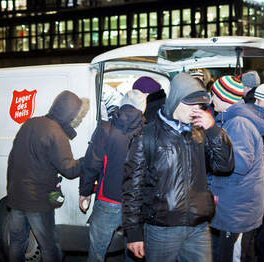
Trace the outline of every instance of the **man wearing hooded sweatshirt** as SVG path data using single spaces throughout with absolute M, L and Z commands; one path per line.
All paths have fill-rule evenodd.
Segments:
M 180 261 L 211 262 L 211 245 L 208 226 L 208 222 L 214 214 L 214 202 L 211 194 L 207 187 L 207 170 L 210 169 L 215 175 L 228 175 L 234 165 L 232 147 L 229 139 L 224 130 L 217 126 L 211 114 L 201 109 L 201 105 L 208 104 L 210 99 L 199 82 L 186 73 L 180 73 L 171 80 L 171 88 L 164 106 L 158 113 L 152 132 L 148 135 L 153 144 L 148 156 L 145 151 L 144 134 L 133 138 L 125 165 L 125 175 L 123 185 L 123 223 L 128 239 L 128 248 L 139 258 L 145 256 L 147 262 L 158 262 L 162 261 L 171 262 Z M 144 235 L 142 229 L 145 225 Z
M 138 90 L 131 90 L 125 95 L 121 101 L 120 108 L 115 111 L 110 121 L 101 121 L 95 131 L 90 142 L 84 159 L 83 166 L 85 174 L 80 180 L 80 207 L 85 213 L 89 205 L 91 193 L 93 193 L 95 181 L 98 181 L 95 204 L 94 203 L 92 214 L 89 220 L 90 224 L 89 236 L 90 240 L 88 262 L 101 262 L 105 261 L 106 252 L 111 240 L 114 230 L 118 228 L 122 223 L 121 199 L 122 187 L 122 182 L 124 174 L 123 167 L 129 145 L 131 139 L 141 131 L 144 123 L 143 113 L 146 108 L 146 95 Z M 131 261 L 127 256 L 126 261 Z M 88 204 L 84 205 L 86 200 Z
M 256 92 L 261 89 L 256 88 L 255 95 L 256 100 L 255 104 L 245 104 L 241 102 L 243 94 L 244 87 L 241 82 L 232 76 L 223 76 L 216 81 L 212 86 L 213 96 L 213 102 L 215 110 L 218 114 L 216 118 L 217 124 L 226 130 L 232 142 L 234 152 L 235 166 L 233 173 L 228 177 L 212 177 L 211 182 L 211 188 L 217 200 L 217 204 L 216 213 L 211 224 L 213 228 L 218 230 L 218 236 L 214 235 L 215 244 L 214 255 L 216 262 L 250 261 L 255 261 L 254 246 L 254 238 L 256 229 L 261 225 L 264 211 L 264 206 L 263 202 L 264 196 L 264 172 L 263 143 L 262 138 L 264 130 L 264 120 L 263 104 L 261 100 L 261 92 Z
M 22 125 L 15 138 L 8 160 L 7 183 L 8 206 L 11 208 L 10 223 L 10 235 L 9 262 L 20 262 L 25 261 L 25 253 L 28 243 L 29 230 L 31 229 L 39 244 L 43 262 L 57 262 L 61 261 L 61 256 L 59 247 L 56 243 L 55 235 L 54 204 L 58 204 L 51 194 L 57 190 L 56 186 L 58 182 L 58 173 L 67 178 L 72 179 L 81 175 L 81 168 L 79 159 L 74 161 L 70 145 L 69 139 L 73 139 L 76 135 L 74 128 L 78 126 L 88 110 L 89 104 L 87 99 L 81 99 L 73 93 L 69 91 L 63 91 L 55 99 L 47 115 L 30 119 Z

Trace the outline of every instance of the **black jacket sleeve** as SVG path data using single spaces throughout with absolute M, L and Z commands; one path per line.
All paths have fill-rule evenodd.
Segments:
M 215 124 L 213 127 L 205 131 L 207 139 L 205 144 L 206 148 L 205 147 L 206 157 L 207 162 L 209 165 L 209 170 L 215 175 L 219 175 L 224 176 L 231 175 L 234 168 L 234 155 L 231 141 L 225 130 L 219 127 Z
M 142 134 L 133 138 L 127 157 L 124 168 L 125 168 L 125 174 L 123 182 L 123 196 L 122 200 L 123 222 L 123 226 L 126 232 L 128 238 L 128 242 L 134 242 L 143 240 L 143 216 L 141 211 L 143 202 L 144 176 L 146 169 L 146 162 L 144 154 L 143 143 L 143 139 Z
M 103 170 L 104 152 L 105 145 L 104 144 L 105 139 L 104 132 L 104 126 L 100 124 L 93 133 L 92 138 L 87 149 L 85 156 L 82 162 L 83 175 L 80 178 L 79 194 L 83 196 L 87 196 L 93 193 L 95 181 L 99 179 L 100 172 Z

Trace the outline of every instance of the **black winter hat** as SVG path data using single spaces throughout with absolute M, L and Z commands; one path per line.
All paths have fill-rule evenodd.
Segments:
M 171 81 L 170 86 L 170 91 L 165 103 L 163 110 L 163 112 L 167 118 L 171 119 L 173 118 L 173 114 L 178 105 L 182 102 L 186 104 L 206 104 L 210 102 L 210 100 L 209 96 L 205 90 L 202 86 L 201 83 L 188 74 L 186 73 L 180 73 L 174 77 Z

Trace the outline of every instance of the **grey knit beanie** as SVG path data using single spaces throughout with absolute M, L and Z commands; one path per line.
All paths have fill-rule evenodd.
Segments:
M 260 84 L 260 79 L 259 75 L 257 71 L 252 71 L 254 70 L 250 71 L 249 71 L 243 74 L 242 73 L 242 77 L 241 80 L 244 86 L 249 88 L 253 88 L 259 86 Z

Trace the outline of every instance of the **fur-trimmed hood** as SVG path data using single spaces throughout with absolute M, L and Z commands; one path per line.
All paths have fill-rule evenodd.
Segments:
M 48 114 L 46 116 L 54 120 L 59 123 L 69 138 L 73 139 L 77 134 L 74 128 L 78 126 L 83 118 L 86 114 L 89 108 L 89 99 L 82 99 L 70 91 L 65 90 L 56 97 L 50 109 Z

